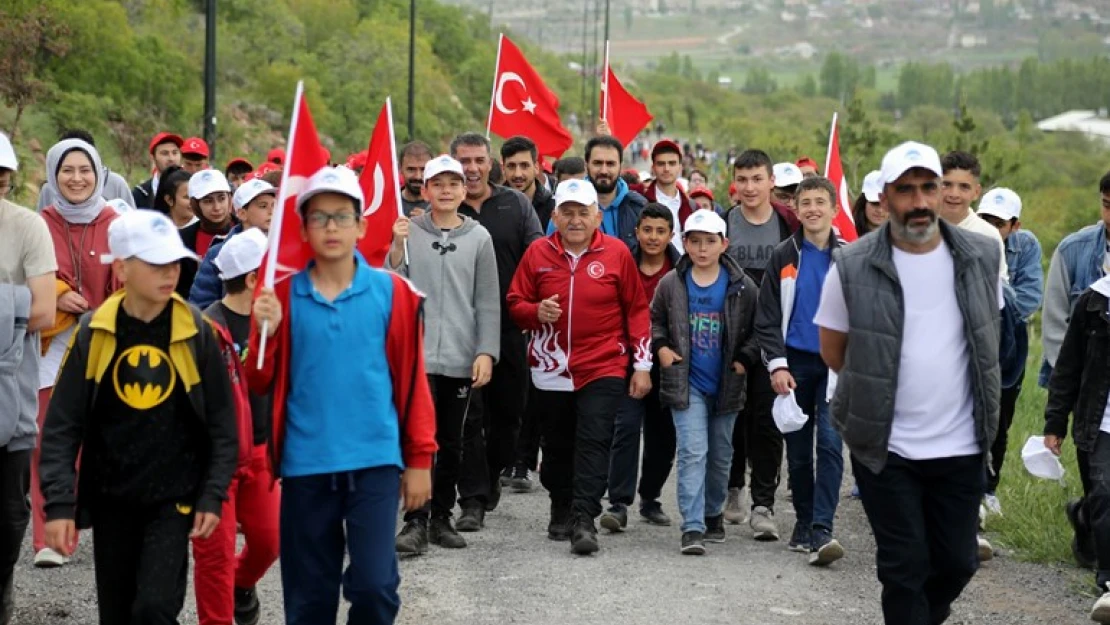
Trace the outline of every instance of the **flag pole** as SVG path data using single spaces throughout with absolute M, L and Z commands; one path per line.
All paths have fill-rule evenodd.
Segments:
M 834 112 L 830 129 L 829 143 L 828 145 L 824 167 L 824 177 L 828 178 L 830 164 L 831 162 L 834 139 L 836 135 L 838 113 Z
M 604 100 L 600 117 L 603 122 L 608 122 L 607 115 L 609 107 L 610 97 L 609 90 L 610 60 L 610 42 L 606 39 L 605 46 L 604 71 L 605 71 L 603 82 Z
M 288 197 L 289 166 L 295 147 L 295 132 L 298 122 L 303 93 L 303 81 L 298 81 L 296 87 L 294 105 L 292 113 L 289 132 L 287 136 L 286 154 L 278 194 L 278 200 L 271 221 L 279 226 L 270 230 L 269 235 L 267 257 L 268 259 L 263 283 L 266 288 L 273 289 L 275 281 L 276 272 L 285 204 Z M 264 320 L 261 328 L 259 352 L 257 356 L 257 369 L 262 370 L 268 334 L 268 320 Z
M 494 112 L 495 102 L 497 95 L 500 59 L 501 59 L 502 43 L 504 39 L 504 34 L 500 32 L 499 36 L 493 84 L 491 91 L 491 100 L 488 118 L 487 120 L 486 137 L 488 139 L 491 131 L 492 119 Z
M 398 160 L 396 150 L 396 144 L 391 99 L 391 97 L 387 97 L 386 103 L 391 161 L 391 166 L 396 169 Z M 402 201 L 400 185 L 394 184 L 395 200 L 399 211 L 403 205 Z M 404 261 L 407 266 L 409 262 L 407 240 L 407 238 L 404 245 Z M 393 180 L 396 182 L 396 175 Z

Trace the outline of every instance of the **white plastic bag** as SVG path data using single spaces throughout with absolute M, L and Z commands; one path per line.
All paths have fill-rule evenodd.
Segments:
M 787 395 L 778 395 L 775 400 L 773 406 L 772 414 L 777 427 L 784 434 L 792 433 L 801 429 L 805 424 L 808 417 L 797 403 L 793 390 Z
M 1044 436 L 1031 436 L 1025 444 L 1022 450 L 1022 459 L 1028 472 L 1034 476 L 1039 478 L 1058 481 L 1063 479 L 1065 470 L 1058 458 L 1044 444 Z
M 826 395 L 826 401 L 831 403 L 835 394 L 838 381 L 838 374 L 830 369 L 827 376 Z

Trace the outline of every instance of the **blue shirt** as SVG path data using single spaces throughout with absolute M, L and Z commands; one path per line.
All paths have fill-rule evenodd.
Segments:
M 722 369 L 722 336 L 724 325 L 723 315 L 729 278 L 728 271 L 722 267 L 716 280 L 712 285 L 705 287 L 699 286 L 693 279 L 692 271 L 686 272 L 686 279 L 691 337 L 689 376 L 690 385 L 706 395 L 715 396 L 718 390 Z
M 818 309 L 822 288 L 831 263 L 831 245 L 822 251 L 803 237 L 799 261 L 798 273 L 795 285 L 795 299 L 785 339 L 785 345 L 790 348 L 814 354 L 820 354 L 819 329 L 813 321 Z
M 1005 242 L 1006 260 L 1010 278 L 1008 287 L 1013 289 L 1016 302 L 1016 312 L 1023 320 L 1027 320 L 1040 308 L 1044 291 L 1044 277 L 1042 264 L 1042 248 L 1036 236 L 1028 230 L 1020 229 L 1011 233 Z
M 393 399 L 390 369 L 386 364 L 386 338 L 392 310 L 393 284 L 388 273 L 370 268 L 362 258 L 356 255 L 356 271 L 351 285 L 330 303 L 314 287 L 307 269 L 292 277 L 290 310 L 291 338 L 290 384 L 286 404 L 286 427 L 281 476 L 290 477 L 332 473 L 384 466 L 402 466 L 398 417 Z

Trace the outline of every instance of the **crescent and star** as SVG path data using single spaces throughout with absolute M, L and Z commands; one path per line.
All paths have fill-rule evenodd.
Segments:
M 527 95 L 527 86 L 522 78 L 517 74 L 513 72 L 505 72 L 500 75 L 495 92 L 494 104 L 498 110 L 505 114 L 513 114 L 521 109 L 509 109 L 503 104 L 502 93 L 505 85 L 509 82 L 518 82 Z M 521 105 L 525 111 L 534 115 L 537 106 L 529 96 L 521 101 Z

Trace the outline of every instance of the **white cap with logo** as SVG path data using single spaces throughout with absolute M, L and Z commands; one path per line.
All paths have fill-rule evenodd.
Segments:
M 248 181 L 240 185 L 235 192 L 232 199 L 233 206 L 236 210 L 244 208 L 257 197 L 264 194 L 277 195 L 277 188 L 264 180 L 256 178 Z
M 190 177 L 188 185 L 188 192 L 190 198 L 199 200 L 213 193 L 221 192 L 231 193 L 230 185 L 221 171 L 214 169 L 205 169 L 194 174 Z
M 426 162 L 423 179 L 426 182 L 438 175 L 444 173 L 453 173 L 465 180 L 465 176 L 463 168 L 460 162 L 447 154 L 442 154 Z
M 867 202 L 872 203 L 877 203 L 881 200 L 879 196 L 883 189 L 882 172 L 875 170 L 868 173 L 865 177 L 862 183 L 862 192 L 865 197 Z
M 924 144 L 910 141 L 901 144 L 892 149 L 883 157 L 881 167 L 881 181 L 883 185 L 890 184 L 899 178 L 906 172 L 915 168 L 922 168 L 933 172 L 939 177 L 943 175 L 943 171 L 938 154 L 934 148 Z
M 694 232 L 700 232 L 720 235 L 723 239 L 727 234 L 727 223 L 716 212 L 708 209 L 700 209 L 695 211 L 688 217 L 683 225 L 682 231 L 684 236 Z
M 986 215 L 993 216 L 1008 222 L 1012 219 L 1019 219 L 1022 209 L 1022 201 L 1016 193 L 1007 188 L 996 188 L 987 192 L 981 199 L 977 213 L 980 216 Z
M 802 181 L 804 177 L 800 169 L 793 163 L 785 162 L 773 164 L 773 171 L 775 187 L 780 188 L 798 184 Z
M 297 197 L 296 204 L 296 211 L 303 216 L 305 204 L 314 196 L 325 193 L 334 193 L 347 196 L 356 201 L 358 214 L 361 216 L 365 201 L 363 193 L 356 174 L 351 169 L 335 167 L 323 167 L 309 178 L 304 188 Z
M 115 259 L 126 260 L 132 258 L 136 258 L 153 265 L 164 265 L 184 259 L 197 260 L 197 256 L 185 246 L 175 225 L 168 217 L 159 212 L 145 209 L 136 209 L 121 215 L 111 222 L 108 231 L 108 241 L 110 254 L 102 257 L 102 262 L 110 262 Z
M 13 147 L 7 135 L 0 131 L 0 168 L 18 171 L 18 161 Z
M 576 203 L 588 206 L 598 204 L 598 199 L 596 190 L 591 182 L 585 180 L 573 179 L 568 179 L 558 184 L 555 194 L 555 203 L 557 208 L 566 203 Z
M 227 281 L 258 269 L 268 248 L 268 240 L 267 235 L 257 228 L 251 228 L 231 238 L 223 244 L 214 262 L 219 272 L 220 281 Z

